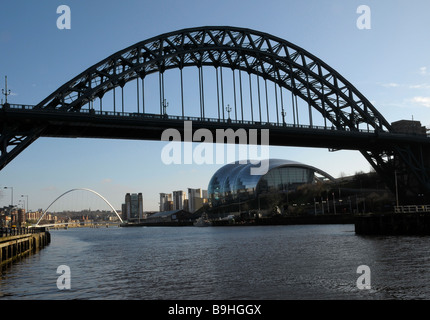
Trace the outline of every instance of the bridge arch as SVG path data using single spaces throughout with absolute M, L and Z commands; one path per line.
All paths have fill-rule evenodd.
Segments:
M 163 34 L 137 43 L 110 56 L 89 68 L 63 85 L 38 104 L 36 108 L 58 109 L 65 111 L 78 111 L 85 105 L 97 98 L 102 98 L 107 92 L 119 87 L 123 88 L 126 83 L 139 78 L 144 79 L 147 75 L 158 72 L 162 74 L 167 70 L 175 68 L 182 69 L 189 66 L 212 66 L 216 68 L 229 68 L 233 70 L 240 70 L 260 77 L 290 91 L 293 96 L 301 98 L 311 108 L 315 110 L 334 128 L 339 130 L 358 131 L 364 125 L 376 131 L 391 131 L 391 126 L 372 104 L 348 81 L 323 61 L 302 48 L 287 41 L 269 34 L 249 29 L 224 26 L 209 26 L 185 29 Z
M 244 28 L 225 26 L 206 26 L 179 30 L 153 37 L 119 51 L 92 66 L 64 84 L 35 106 L 12 106 L 8 104 L 1 106 L 0 129 L 0 170 L 35 140 L 41 136 L 70 137 L 159 139 L 162 129 L 172 124 L 178 126 L 185 120 L 197 120 L 201 125 L 213 128 L 231 126 L 230 122 L 224 116 L 224 100 L 221 114 L 218 96 L 218 119 L 204 116 L 203 67 L 214 67 L 216 71 L 218 92 L 218 71 L 220 71 L 222 84 L 222 70 L 229 69 L 233 71 L 233 79 L 236 72 L 249 74 L 251 92 L 251 75 L 265 82 L 270 81 L 275 89 L 275 102 L 270 105 L 271 111 L 276 112 L 277 123 L 269 122 L 269 106 L 266 95 L 267 121 L 262 120 L 260 110 L 260 121 L 235 119 L 234 125 L 248 128 L 269 126 L 272 135 L 277 141 L 272 145 L 285 145 L 296 141 L 298 146 L 326 147 L 333 149 L 351 149 L 359 151 L 386 182 L 393 192 L 399 184 L 400 193 L 412 197 L 424 193 L 430 200 L 430 155 L 428 151 L 429 137 L 397 133 L 366 97 L 341 75 L 323 61 L 302 48 L 278 37 L 262 32 Z M 163 110 L 164 92 L 163 87 L 165 70 L 180 69 L 182 91 L 182 69 L 194 66 L 199 70 L 200 117 L 185 113 L 182 93 L 182 115 L 169 115 Z M 124 113 L 124 86 L 135 79 L 137 85 L 149 75 L 158 73 L 160 83 L 160 114 L 139 113 L 139 93 L 137 93 L 137 113 Z M 286 90 L 291 93 L 291 107 L 289 116 L 293 115 L 293 124 L 280 123 L 279 118 L 284 116 L 282 92 Z M 102 100 L 106 93 L 112 93 L 114 113 L 102 111 Z M 115 90 L 121 87 L 123 113 L 115 112 Z M 299 110 L 308 114 L 309 125 L 302 126 L 298 119 Z M 312 112 L 323 118 L 324 127 L 315 124 L 312 118 Z M 100 99 L 100 112 L 94 111 L 93 102 Z M 313 132 L 304 143 L 302 133 L 306 133 L 308 129 Z M 278 88 L 280 93 L 282 112 L 278 108 Z M 250 113 L 253 118 L 252 97 L 250 93 Z M 113 128 L 113 122 L 117 125 L 114 130 L 103 130 Z M 283 139 L 288 134 L 294 139 Z M 298 107 L 298 97 L 303 104 Z M 403 172 L 398 178 L 396 172 Z
M 76 189 L 72 189 L 65 192 L 59 196 L 53 201 L 51 203 L 45 210 L 42 215 L 37 222 L 35 226 L 37 226 L 40 224 L 39 223 L 45 215 L 51 206 L 58 200 L 67 194 L 75 191 L 81 190 L 90 192 L 96 195 L 100 198 L 107 204 L 110 206 L 110 207 L 115 213 L 121 222 L 122 224 L 123 222 L 123 220 L 115 209 L 106 198 L 105 199 L 102 195 L 95 191 L 87 188 L 74 188 Z

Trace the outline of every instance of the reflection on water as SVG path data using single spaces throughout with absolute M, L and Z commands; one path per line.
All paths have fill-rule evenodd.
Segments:
M 260 299 L 426 299 L 430 297 L 429 282 L 430 256 L 427 249 L 430 242 L 430 237 L 362 237 L 355 234 L 353 225 L 312 225 L 304 226 L 195 227 L 101 228 L 81 228 L 51 231 L 51 244 L 36 254 L 24 258 L 2 272 L 0 279 L 0 299 Z M 68 265 L 71 271 L 71 290 L 59 290 L 55 284 L 59 276 L 56 272 L 58 265 Z M 371 271 L 371 290 L 358 290 L 356 282 L 359 276 L 356 268 L 361 265 L 368 265 Z

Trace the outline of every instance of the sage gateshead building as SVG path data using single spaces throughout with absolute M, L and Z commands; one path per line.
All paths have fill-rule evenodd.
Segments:
M 259 168 L 263 164 L 253 164 L 250 160 L 246 163 L 234 162 L 221 167 L 212 177 L 208 186 L 208 196 L 210 204 L 214 207 L 239 201 L 244 201 L 257 198 L 260 194 L 264 194 L 293 191 L 299 186 L 305 184 L 311 184 L 319 181 L 336 180 L 327 173 L 317 168 L 308 165 L 293 161 L 281 159 L 261 160 L 269 163 L 264 164 L 267 169 L 265 174 L 252 175 L 251 168 Z

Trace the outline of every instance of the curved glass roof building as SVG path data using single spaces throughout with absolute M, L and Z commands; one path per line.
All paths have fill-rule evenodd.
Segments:
M 208 187 L 208 195 L 210 203 L 214 206 L 233 202 L 237 200 L 244 200 L 257 197 L 258 194 L 287 191 L 292 190 L 303 184 L 309 184 L 319 180 L 334 180 L 334 178 L 327 173 L 317 168 L 308 165 L 293 161 L 281 159 L 262 160 L 265 164 L 267 171 L 265 174 L 252 175 L 251 168 L 263 167 L 262 163 L 254 164 L 250 161 L 238 161 L 225 165 L 215 172 L 210 181 Z

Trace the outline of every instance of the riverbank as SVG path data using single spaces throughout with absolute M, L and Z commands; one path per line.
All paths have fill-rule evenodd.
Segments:
M 162 226 L 165 227 L 169 227 L 188 226 L 193 226 L 193 222 L 191 221 L 176 222 L 172 221 L 168 221 L 164 222 L 150 222 L 130 223 L 125 223 L 118 225 L 121 227 L 158 227 Z
M 270 217 L 264 218 L 260 218 L 245 220 L 216 220 L 212 221 L 212 226 L 233 226 L 262 225 L 299 225 L 322 224 L 350 224 L 354 223 L 354 216 L 349 214 L 336 215 L 318 215 L 296 216 L 281 216 L 281 215 Z
M 43 228 L 34 228 L 30 229 L 26 228 L 2 228 L 0 234 L 0 266 L 8 264 L 25 255 L 36 252 L 50 243 L 50 233 Z
M 247 226 L 278 225 L 323 224 L 354 224 L 354 216 L 349 214 L 342 214 L 336 215 L 331 215 L 286 216 L 277 216 L 264 218 L 246 219 L 211 220 L 212 226 Z M 163 222 L 151 222 L 129 223 L 121 224 L 120 227 L 134 227 L 145 226 L 149 227 L 154 226 L 193 226 L 193 221 L 165 221 Z

